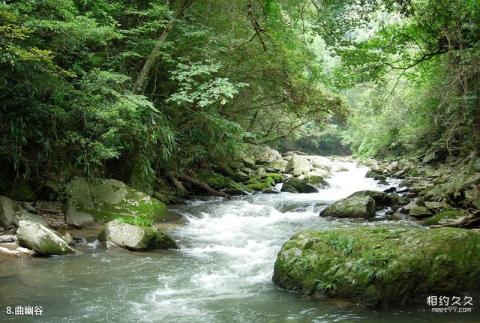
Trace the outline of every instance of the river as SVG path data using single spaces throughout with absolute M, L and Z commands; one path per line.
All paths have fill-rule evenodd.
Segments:
M 389 225 L 410 226 L 415 224 L 408 222 L 391 222 L 383 219 L 380 213 L 374 221 L 319 218 L 318 213 L 326 204 L 347 196 L 356 191 L 367 189 L 381 190 L 387 188 L 364 176 L 367 169 L 350 162 L 336 161 L 337 170 L 329 180 L 332 187 L 313 194 L 257 194 L 230 200 L 212 199 L 205 201 L 192 201 L 186 205 L 171 207 L 171 211 L 179 216 L 176 220 L 163 226 L 178 242 L 180 250 L 135 253 L 119 249 L 105 249 L 91 236 L 79 255 L 0 262 L 0 305 L 7 306 L 23 305 L 42 306 L 44 314 L 35 317 L 35 321 L 54 322 L 133 322 L 137 321 L 172 322 L 391 322 L 463 322 L 478 321 L 478 316 L 459 314 L 453 316 L 431 313 L 426 305 L 409 308 L 393 308 L 378 311 L 357 308 L 346 302 L 310 300 L 277 287 L 271 281 L 276 255 L 283 243 L 294 233 L 304 228 L 329 229 L 362 225 Z M 0 316 L 0 322 L 4 319 L 32 321 L 26 317 L 5 316 Z

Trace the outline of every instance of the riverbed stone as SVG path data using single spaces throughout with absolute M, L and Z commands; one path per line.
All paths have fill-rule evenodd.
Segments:
M 91 216 L 96 221 L 107 221 L 124 216 L 133 217 L 137 216 L 153 220 L 164 219 L 166 216 L 167 209 L 164 203 L 142 192 L 134 190 L 122 182 L 114 179 L 103 179 L 97 178 L 88 180 L 84 178 L 76 178 L 69 182 L 66 189 L 68 197 L 66 214 L 68 214 L 67 220 L 74 225 L 78 224 L 82 225 L 91 222 L 87 215 Z
M 368 190 L 364 190 L 353 193 L 350 197 L 362 197 L 367 196 L 372 198 L 375 202 L 375 206 L 378 208 L 382 208 L 387 206 L 400 205 L 404 205 L 409 203 L 409 199 L 406 198 L 394 193 L 387 193 L 379 191 Z
M 20 220 L 18 229 L 16 234 L 20 245 L 27 248 L 35 250 L 39 254 L 48 256 L 51 255 L 57 255 L 72 254 L 76 251 L 68 245 L 56 232 L 37 222 L 29 220 Z
M 428 217 L 433 215 L 432 211 L 431 211 L 425 206 L 419 205 L 415 202 L 413 201 L 409 203 L 410 204 L 404 206 L 403 209 L 407 213 L 411 216 L 415 217 L 416 218 L 423 218 Z
M 293 154 L 288 163 L 286 171 L 289 173 L 293 174 L 294 176 L 298 176 L 308 174 L 308 173 L 311 169 L 311 165 L 309 160 L 304 156 Z
M 270 163 L 269 162 L 269 167 L 270 167 L 279 172 L 283 172 L 282 173 L 286 171 L 288 165 L 288 161 L 283 159 L 279 159 Z
M 14 241 L 10 242 L 0 242 L 0 256 L 19 258 L 24 258 L 33 256 L 35 253 L 34 251 L 20 246 L 17 241 Z
M 92 215 L 86 212 L 81 211 L 79 208 L 75 207 L 75 203 L 71 200 L 68 200 L 66 206 L 65 220 L 67 224 L 78 227 L 84 227 L 92 224 L 96 222 Z
M 329 188 L 330 186 L 330 184 L 325 180 L 323 176 L 315 175 L 309 175 L 311 176 L 307 176 L 305 179 L 308 183 L 316 187 L 321 188 Z
M 15 201 L 5 196 L 0 196 L 0 225 L 6 227 L 6 228 L 18 225 L 18 220 L 16 214 L 17 211 L 19 211 L 19 208 Z
M 252 147 L 252 152 L 254 156 L 256 163 L 261 164 L 270 164 L 282 159 L 280 153 L 276 150 L 268 146 L 264 145 L 260 145 Z
M 111 242 L 120 247 L 134 251 L 137 251 L 153 249 L 161 249 L 176 248 L 176 245 L 173 239 L 166 234 L 152 227 L 145 227 L 133 225 L 114 220 L 107 223 L 99 236 L 99 240 Z
M 327 206 L 325 209 L 320 212 L 320 216 L 325 216 L 345 218 L 370 218 L 375 216 L 375 200 L 368 196 L 351 196 L 337 201 Z
M 309 180 L 303 179 L 303 180 L 296 178 L 292 178 L 285 181 L 282 187 L 282 192 L 288 192 L 309 193 L 317 193 L 318 189 L 314 186 L 307 181 Z
M 361 227 L 361 228 L 320 231 L 307 230 L 296 234 L 282 246 L 275 264 L 273 280 L 279 286 L 311 296 L 336 298 L 353 300 L 365 306 L 399 305 L 418 301 L 425 302 L 426 297 L 432 295 L 468 295 L 477 294 L 480 289 L 480 233 L 469 230 L 452 228 L 424 229 L 413 228 Z

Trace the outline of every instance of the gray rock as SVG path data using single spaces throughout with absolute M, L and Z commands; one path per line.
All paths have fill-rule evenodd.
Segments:
M 0 243 L 0 256 L 12 257 L 19 258 L 23 258 L 32 256 L 35 252 L 32 250 L 22 247 L 19 245 L 15 241 L 13 242 L 6 242 Z
M 292 178 L 286 181 L 285 181 L 282 187 L 282 192 L 296 192 L 294 191 L 301 193 L 317 193 L 318 189 L 314 186 L 310 184 L 307 180 L 303 180 L 296 178 Z
M 5 196 L 0 196 L 0 225 L 1 225 L 8 228 L 14 226 L 18 225 L 18 220 L 16 214 L 16 213 L 19 209 L 15 201 Z
M 34 250 L 38 253 L 44 255 L 57 255 L 72 254 L 76 251 L 68 245 L 57 233 L 43 225 L 29 220 L 19 220 L 19 227 L 17 231 L 17 237 L 21 246 Z
M 275 170 L 275 171 L 282 172 L 282 173 L 286 171 L 288 165 L 288 161 L 283 159 L 279 159 L 269 164 L 269 166 Z
M 5 243 L 14 242 L 18 241 L 18 240 L 15 235 L 0 235 L 0 243 Z
M 28 211 L 24 209 L 21 210 L 16 213 L 16 214 L 18 221 L 23 220 L 31 221 L 37 223 L 41 224 L 45 226 L 48 226 L 47 222 L 41 217 L 39 215 L 31 213 Z
M 335 202 L 326 207 L 325 209 L 320 212 L 320 216 L 326 216 L 346 218 L 370 218 L 375 216 L 375 200 L 368 196 L 351 196 L 344 199 Z
M 71 201 L 67 201 L 66 208 L 65 220 L 67 224 L 72 225 L 78 227 L 84 227 L 93 224 L 95 221 L 93 217 L 89 214 L 85 212 L 83 212 L 76 208 L 74 203 Z
M 295 193 L 299 193 L 294 187 L 287 185 L 283 185 L 281 191 L 282 192 Z
M 372 198 L 375 202 L 376 207 L 379 208 L 396 205 L 404 205 L 409 203 L 408 199 L 394 193 L 387 193 L 379 191 L 365 190 L 363 191 L 359 191 L 354 193 L 349 197 L 362 197 L 367 196 Z
M 120 247 L 135 251 L 163 248 L 176 248 L 175 242 L 166 234 L 154 228 L 137 226 L 117 221 L 110 221 L 105 225 L 104 229 L 100 235 L 99 238 L 104 241 L 108 241 Z
M 33 206 L 31 202 L 23 201 L 22 203 L 21 201 L 21 206 L 26 210 L 31 213 L 32 213 L 36 214 L 37 212 L 36 208 Z
M 403 210 L 411 216 L 415 217 L 416 218 L 423 218 L 428 217 L 433 215 L 433 214 L 428 208 L 424 206 L 418 205 L 414 202 L 412 202 L 407 205 L 403 207 Z
M 432 201 L 425 201 L 424 203 L 425 207 L 426 207 L 430 210 L 437 210 L 444 209 L 448 207 L 449 206 L 442 202 Z
M 311 169 L 311 165 L 309 161 L 306 157 L 295 154 L 294 154 L 288 163 L 286 172 L 293 174 L 294 176 L 298 176 L 308 174 L 308 173 Z

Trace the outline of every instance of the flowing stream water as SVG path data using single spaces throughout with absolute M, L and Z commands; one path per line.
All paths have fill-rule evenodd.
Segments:
M 410 308 L 394 308 L 378 311 L 357 308 L 346 302 L 310 300 L 277 287 L 271 281 L 275 259 L 281 245 L 302 228 L 328 229 L 365 225 L 389 225 L 412 226 L 409 222 L 391 222 L 383 219 L 380 213 L 374 221 L 319 218 L 319 211 L 327 204 L 363 189 L 381 190 L 386 187 L 364 176 L 367 169 L 350 162 L 335 161 L 336 170 L 329 182 L 332 187 L 313 194 L 257 194 L 230 200 L 212 199 L 205 201 L 192 201 L 188 204 L 171 208 L 178 216 L 177 220 L 163 226 L 178 242 L 180 250 L 135 253 L 116 248 L 106 249 L 92 236 L 77 256 L 41 258 L 0 262 L 0 303 L 3 313 L 6 306 L 25 305 L 42 305 L 44 315 L 35 317 L 35 321 L 56 322 L 133 322 L 137 321 L 174 322 L 428 322 L 472 322 L 480 318 L 474 314 L 457 314 L 453 316 L 431 313 L 427 305 Z M 19 320 L 32 321 L 32 318 L 7 316 L 1 313 L 0 320 Z

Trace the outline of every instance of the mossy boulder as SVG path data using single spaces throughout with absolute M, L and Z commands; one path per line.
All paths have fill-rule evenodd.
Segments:
M 115 220 L 107 223 L 98 238 L 103 241 L 108 241 L 118 246 L 129 250 L 136 251 L 155 249 L 164 249 L 177 248 L 175 241 L 165 233 L 151 227 L 146 227 L 134 225 Z
M 69 182 L 66 189 L 68 197 L 66 215 L 66 219 L 67 223 L 75 224 L 75 219 L 71 216 L 80 214 L 84 218 L 80 219 L 89 222 L 88 216 L 97 221 L 108 221 L 120 217 L 124 217 L 128 216 L 133 217 L 139 216 L 153 220 L 163 219 L 166 217 L 167 209 L 164 203 L 142 192 L 137 191 L 129 187 L 122 182 L 111 179 L 94 179 L 76 178 Z
M 262 175 L 261 178 L 270 178 L 275 183 L 277 183 L 282 182 L 283 178 L 282 174 L 276 173 L 266 173 Z
M 265 173 L 261 176 L 255 176 L 251 178 L 247 181 L 245 185 L 248 190 L 259 191 L 265 192 L 266 191 L 270 191 L 279 180 L 281 181 L 281 176 L 280 174 L 272 173 Z
M 56 232 L 37 222 L 29 220 L 20 220 L 18 229 L 16 235 L 21 246 L 34 250 L 39 254 L 48 256 L 51 255 L 57 255 L 72 254 L 76 251 L 68 245 Z
M 320 212 L 320 216 L 325 216 L 345 218 L 370 218 L 375 216 L 375 200 L 368 196 L 357 196 L 353 195 L 348 197 L 344 199 L 339 200 L 327 206 L 325 209 Z
M 228 194 L 233 193 L 232 195 L 243 195 L 252 190 L 245 185 L 241 183 L 237 182 L 232 179 L 228 177 L 213 171 L 207 170 L 201 170 L 196 176 L 198 179 L 207 184 L 211 187 L 218 190 L 225 190 L 229 192 Z
M 423 224 L 426 225 L 432 225 L 445 224 L 452 223 L 467 215 L 466 214 L 465 211 L 458 209 L 447 209 L 440 212 L 435 215 L 424 220 Z
M 425 218 L 433 215 L 432 211 L 425 206 L 417 204 L 417 203 L 413 201 L 403 207 L 403 211 L 404 211 L 409 214 L 409 215 L 419 219 Z
M 173 240 L 174 239 L 164 232 L 160 230 L 156 230 L 156 234 L 151 244 L 151 248 L 154 249 L 178 249 L 177 243 Z
M 353 193 L 350 197 L 371 197 L 375 202 L 375 206 L 378 208 L 382 208 L 387 206 L 400 205 L 404 205 L 409 203 L 409 199 L 406 198 L 394 193 L 387 193 L 379 191 L 368 190 L 364 190 Z
M 289 192 L 308 193 L 317 193 L 318 189 L 307 181 L 308 180 L 303 180 L 296 178 L 293 178 L 286 180 L 282 187 L 282 192 Z
M 287 161 L 283 159 L 279 159 L 275 161 L 268 164 L 268 166 L 276 170 L 277 171 L 282 172 L 282 173 L 286 171 L 288 165 L 288 161 Z
M 282 246 L 275 264 L 273 279 L 275 283 L 284 288 L 301 292 L 312 296 L 348 299 L 369 306 L 374 306 L 422 301 L 429 295 L 468 295 L 477 294 L 480 290 L 480 233 L 463 229 L 445 228 L 428 230 L 415 228 L 401 229 L 363 227 L 352 229 L 340 229 L 328 231 L 304 231 L 296 234 Z
M 324 177 L 316 175 L 310 175 L 312 176 L 307 176 L 305 179 L 308 183 L 316 187 L 321 188 L 329 188 L 330 186 L 330 185 L 324 178 Z

